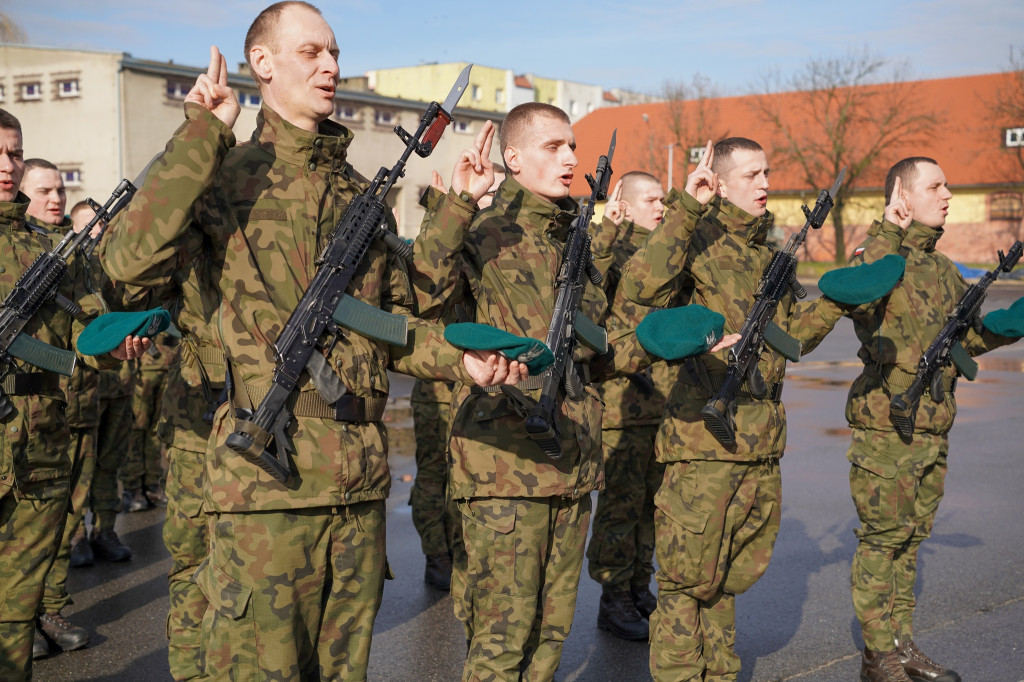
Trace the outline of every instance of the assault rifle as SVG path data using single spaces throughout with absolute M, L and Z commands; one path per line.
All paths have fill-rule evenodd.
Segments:
M 381 167 L 367 190 L 353 200 L 331 234 L 317 262 L 317 271 L 275 344 L 277 360 L 272 385 L 255 410 L 236 409 L 235 431 L 226 438 L 226 445 L 246 458 L 278 481 L 286 482 L 291 471 L 287 457 L 290 448 L 286 433 L 292 417 L 286 402 L 298 384 L 301 373 L 307 369 L 318 391 L 328 404 L 335 404 L 346 389 L 326 362 L 325 355 L 318 347 L 326 331 L 332 339 L 322 347 L 329 352 L 341 334 L 339 325 L 366 336 L 403 346 L 407 339 L 407 322 L 404 317 L 388 313 L 344 293 L 372 242 L 379 238 L 387 248 L 404 258 L 411 257 L 411 248 L 386 226 L 387 206 L 384 199 L 396 181 L 404 175 L 406 162 L 413 152 L 425 158 L 433 151 L 469 81 L 470 65 L 463 70 L 443 104 L 432 102 L 422 116 L 415 134 L 410 134 L 399 125 L 393 129 L 407 146 L 392 169 Z
M 566 395 L 575 400 L 584 394 L 584 386 L 572 358 L 577 338 L 600 354 L 607 352 L 607 335 L 604 329 L 595 324 L 579 311 L 586 285 L 584 274 L 597 286 L 602 282 L 602 275 L 592 263 L 590 225 L 593 218 L 596 202 L 606 199 L 612 172 L 610 164 L 616 147 L 616 130 L 612 136 L 608 152 L 599 158 L 594 176 L 585 175 L 592 192 L 577 218 L 571 224 L 556 283 L 558 291 L 546 341 L 554 356 L 554 363 L 544 376 L 542 395 L 537 403 L 529 411 L 525 425 L 528 434 L 551 459 L 560 459 L 562 452 L 556 429 L 559 393 L 564 385 Z
M 890 415 L 898 434 L 904 439 L 912 438 L 920 399 L 927 386 L 933 403 L 942 403 L 945 397 L 942 368 L 952 363 L 960 374 L 972 382 L 976 376 L 978 367 L 960 343 L 970 328 L 981 331 L 980 308 L 985 299 L 987 289 L 998 277 L 1000 272 L 1010 272 L 1021 257 L 1024 247 L 1021 241 L 1017 241 L 1005 256 L 1002 250 L 998 251 L 999 265 L 967 289 L 947 318 L 943 327 L 919 360 L 917 372 L 910 386 L 902 393 L 892 396 L 890 404 Z
M 776 251 L 763 273 L 754 295 L 755 300 L 740 331 L 741 338 L 730 350 L 728 369 L 725 378 L 715 394 L 700 412 L 706 428 L 725 447 L 735 447 L 735 422 L 736 396 L 741 384 L 746 380 L 749 393 L 758 399 L 768 395 L 768 387 L 757 365 L 766 342 L 790 361 L 799 361 L 801 344 L 772 321 L 782 297 L 791 289 L 797 298 L 805 298 L 806 292 L 796 279 L 797 251 L 804 242 L 809 228 L 820 229 L 831 209 L 846 172 L 843 167 L 831 190 L 821 190 L 813 209 L 801 206 L 807 220 L 802 229 L 791 237 L 783 250 Z
M 97 213 L 81 232 L 69 231 L 51 251 L 40 255 L 19 279 L 0 305 L 0 381 L 8 374 L 15 358 L 40 368 L 68 376 L 72 374 L 77 358 L 73 351 L 56 348 L 23 333 L 23 329 L 43 305 L 51 300 L 75 318 L 82 313 L 77 304 L 57 292 L 67 272 L 69 259 L 89 237 L 89 232 L 101 221 L 109 221 L 128 204 L 137 188 L 124 178 L 103 206 L 92 203 Z M 13 407 L 0 387 L 0 420 L 12 411 Z

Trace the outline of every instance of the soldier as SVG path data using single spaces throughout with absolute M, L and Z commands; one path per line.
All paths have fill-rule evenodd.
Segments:
M 656 600 L 648 588 L 654 572 L 654 495 L 660 484 L 664 468 L 654 457 L 655 438 L 665 405 L 665 398 L 672 382 L 667 364 L 659 362 L 643 372 L 599 383 L 598 387 L 604 407 L 602 414 L 602 435 L 605 488 L 599 493 L 587 555 L 589 575 L 603 586 L 598 615 L 598 626 L 623 639 L 643 640 L 648 638 L 648 619 L 655 608 Z M 594 243 L 595 257 L 611 249 L 610 268 L 604 275 L 603 287 L 609 300 L 614 300 L 622 268 L 660 222 L 664 212 L 664 190 L 656 177 L 634 170 L 622 176 L 605 207 L 605 213 Z M 631 305 L 630 328 L 635 327 L 643 316 L 636 305 Z M 610 315 L 606 322 L 613 331 L 619 323 L 618 318 Z
M 209 555 L 194 576 L 209 603 L 202 625 L 204 675 L 212 680 L 245 677 L 365 679 L 374 616 L 379 607 L 385 573 L 384 499 L 390 487 L 383 411 L 387 396 L 389 359 L 401 371 L 419 370 L 422 376 L 442 377 L 431 365 L 458 366 L 484 383 L 519 379 L 521 366 L 495 354 L 464 354 L 439 343 L 435 352 L 418 334 L 426 328 L 413 324 L 409 346 L 401 350 L 346 330 L 324 354 L 326 373 L 339 377 L 347 391 L 334 403 L 327 403 L 305 372 L 290 408 L 292 418 L 280 450 L 288 449 L 292 475 L 282 484 L 224 444 L 235 428 L 235 411 L 256 405 L 269 387 L 276 363 L 273 343 L 312 278 L 324 242 L 352 199 L 367 185 L 345 161 L 352 132 L 330 121 L 338 78 L 337 47 L 333 31 L 315 8 L 304 2 L 282 2 L 261 11 L 246 35 L 245 52 L 264 101 L 251 142 L 235 147 L 231 130 L 241 107 L 227 83 L 226 60 L 212 47 L 210 67 L 186 97 L 186 120 L 151 167 L 144 184 L 105 245 L 105 264 L 112 277 L 143 287 L 164 287 L 177 270 L 176 247 L 195 238 L 210 246 L 209 288 L 216 305 L 212 334 L 233 383 L 230 404 L 216 410 L 207 456 L 204 494 L 210 542 Z M 372 306 L 405 314 L 416 302 L 403 266 L 375 240 L 348 291 Z
M 700 412 L 724 376 L 727 360 L 725 352 L 685 361 L 668 398 L 668 407 L 657 436 L 656 457 L 667 467 L 655 500 L 658 605 L 651 622 L 651 672 L 656 680 L 735 680 L 741 665 L 735 653 L 735 597 L 753 585 L 766 570 L 781 519 L 779 461 L 785 445 L 785 411 L 779 400 L 785 368 L 784 357 L 767 345 L 758 366 L 770 390 L 765 398 L 754 398 L 745 387 L 737 394 L 736 445 L 726 449 L 705 429 Z M 705 156 L 688 178 L 684 193 L 670 192 L 663 221 L 625 267 L 620 289 L 627 298 L 643 305 L 667 305 L 681 290 L 692 289 L 692 299 L 724 315 L 726 332 L 741 329 L 760 276 L 773 255 L 765 241 L 774 217 L 767 210 L 769 165 L 764 150 L 753 140 L 733 137 L 708 146 Z M 841 316 L 842 308 L 823 299 L 797 305 L 789 294 L 783 298 L 774 321 L 803 342 L 803 353 L 812 350 Z
M 0 591 L 5 606 L 0 610 L 0 678 L 18 680 L 31 678 L 32 635 L 47 572 L 51 567 L 68 515 L 72 467 L 66 448 L 69 434 L 64 414 L 64 399 L 56 374 L 16 360 L 7 367 L 2 389 L 10 410 L 1 418 L 5 435 L 0 441 Z M 51 235 L 27 224 L 24 218 L 30 200 L 18 190 L 24 171 L 21 125 L 15 117 L 0 108 L 0 270 L 0 297 L 5 297 L 18 279 L 41 252 L 51 250 L 56 243 Z M 22 332 L 59 348 L 69 348 L 84 324 L 55 305 L 44 305 Z M 61 285 L 61 293 L 78 302 L 86 316 L 102 312 L 102 302 L 95 296 L 83 294 L 85 272 L 72 258 L 69 275 Z M 149 341 L 126 339 L 116 351 L 102 358 L 86 358 L 87 363 L 100 364 L 133 358 L 143 351 Z
M 862 658 L 861 679 L 870 682 L 924 680 L 931 682 L 959 682 L 960 675 L 926 656 L 913 642 L 913 617 L 918 549 L 930 534 L 943 492 L 947 467 L 948 435 L 957 410 L 954 392 L 957 370 L 951 365 L 943 370 L 944 399 L 938 402 L 928 394 L 920 400 L 913 437 L 903 441 L 890 418 L 890 398 L 910 387 L 922 355 L 967 287 L 955 264 L 935 249 L 943 231 L 951 195 L 942 168 L 931 158 L 911 157 L 897 162 L 887 173 L 885 188 L 886 204 L 883 219 L 872 224 L 865 242 L 853 252 L 852 262 L 872 262 L 895 252 L 907 259 L 903 282 L 886 298 L 857 308 L 850 314 L 862 346 L 859 353 L 865 367 L 851 388 L 845 413 L 853 435 L 849 452 L 851 493 L 859 516 L 858 543 L 851 570 L 853 605 L 862 630 L 865 647 Z M 981 334 L 969 330 L 962 346 L 973 356 L 1017 340 L 985 329 Z

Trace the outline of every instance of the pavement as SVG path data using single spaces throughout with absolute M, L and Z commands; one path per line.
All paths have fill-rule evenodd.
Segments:
M 772 563 L 762 580 L 737 600 L 737 650 L 743 662 L 740 681 L 850 682 L 857 679 L 861 638 L 849 597 L 849 566 L 855 547 L 855 513 L 848 489 L 848 431 L 843 414 L 848 386 L 860 370 L 852 327 L 844 320 L 817 350 L 789 368 L 784 398 L 789 419 L 789 442 L 783 462 L 783 520 Z M 1024 485 L 1024 432 L 1020 397 L 1024 392 L 1024 344 L 1019 343 L 981 356 L 978 380 L 958 386 L 959 415 L 950 437 L 949 473 L 934 532 L 921 550 L 915 639 L 925 652 L 958 670 L 970 682 L 1024 682 L 1024 536 L 1020 490 Z M 167 600 L 166 575 L 171 563 L 161 542 L 162 509 L 119 516 L 117 529 L 136 556 L 131 562 L 72 569 L 69 584 L 75 603 L 64 611 L 74 623 L 88 627 L 93 639 L 90 647 L 35 662 L 35 679 L 45 681 L 168 681 L 164 627 Z M 388 506 L 388 559 L 397 577 L 386 584 L 382 607 L 376 620 L 369 680 L 417 681 L 459 679 L 466 646 L 462 629 L 453 616 L 450 598 L 423 584 L 423 560 L 407 502 L 415 469 L 408 398 L 411 380 L 396 376 L 389 415 L 394 483 Z M 574 625 L 566 644 L 557 679 L 567 682 L 649 681 L 647 643 L 625 642 L 595 628 L 600 587 L 588 577 L 584 566 Z M 984 308 L 1004 307 L 1024 293 L 1024 285 L 996 283 Z

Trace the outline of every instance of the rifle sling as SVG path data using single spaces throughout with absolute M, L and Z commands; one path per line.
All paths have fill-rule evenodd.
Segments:
M 60 379 L 56 373 L 48 372 L 37 372 L 10 374 L 4 378 L 0 387 L 4 394 L 20 396 L 36 395 L 54 391 L 60 389 Z
M 293 416 L 329 419 L 341 422 L 362 423 L 380 421 L 383 417 L 388 398 L 367 398 L 345 394 L 334 404 L 329 404 L 315 391 L 307 391 L 297 392 L 293 391 L 288 400 L 288 410 Z M 256 387 L 249 384 L 244 384 L 247 395 L 253 405 L 259 405 L 269 388 Z

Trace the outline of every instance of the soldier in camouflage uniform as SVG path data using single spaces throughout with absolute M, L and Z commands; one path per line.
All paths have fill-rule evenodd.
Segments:
M 859 540 L 851 571 L 853 603 L 865 641 L 860 679 L 872 682 L 912 679 L 933 682 L 959 682 L 960 675 L 925 656 L 913 643 L 913 617 L 918 549 L 930 534 L 943 492 L 947 467 L 948 435 L 956 413 L 954 366 L 943 369 L 944 400 L 935 403 L 928 391 L 920 400 L 913 437 L 902 441 L 890 418 L 890 397 L 908 389 L 915 375 L 919 359 L 940 331 L 967 286 L 955 265 L 937 250 L 951 196 L 941 169 L 933 159 L 913 156 L 892 166 L 886 180 L 886 207 L 883 219 L 872 224 L 865 242 L 854 251 L 853 263 L 872 262 L 896 252 L 907 260 L 903 281 L 886 297 L 852 311 L 851 317 L 862 345 L 858 355 L 864 363 L 863 373 L 852 384 L 845 414 L 852 429 L 850 485 L 861 526 L 855 531 Z M 1015 341 L 985 330 L 980 334 L 970 329 L 962 345 L 972 356 Z
M 785 411 L 779 399 L 786 364 L 782 355 L 766 345 L 758 366 L 769 388 L 769 396 L 758 400 L 743 386 L 737 395 L 736 446 L 726 449 L 705 429 L 700 412 L 726 373 L 727 354 L 720 352 L 684 362 L 668 399 L 667 409 L 657 437 L 656 456 L 666 467 L 663 482 L 655 498 L 658 605 L 651 621 L 651 672 L 656 680 L 735 680 L 741 665 L 735 651 L 735 596 L 751 587 L 767 569 L 781 518 L 779 461 L 786 443 Z M 693 289 L 690 299 L 724 315 L 726 333 L 740 330 L 751 305 L 759 278 L 773 254 L 764 241 L 774 218 L 767 210 L 768 166 L 765 153 L 757 143 L 743 138 L 728 138 L 711 147 L 687 181 L 685 192 L 671 191 L 664 220 L 626 266 L 619 289 L 628 299 L 644 305 L 666 305 L 683 289 Z M 803 352 L 811 351 L 843 314 L 840 307 L 824 299 L 798 305 L 788 293 L 781 301 L 774 322 L 803 343 Z
M 641 373 L 598 383 L 604 408 L 602 415 L 602 438 L 606 488 L 599 493 L 587 555 L 589 575 L 603 586 L 597 625 L 622 639 L 641 640 L 648 638 L 648 619 L 657 604 L 648 586 L 654 573 L 654 495 L 660 485 L 664 467 L 654 457 L 655 438 L 672 381 L 667 363 L 659 362 Z M 635 171 L 623 175 L 605 206 L 604 216 L 593 245 L 598 261 L 608 260 L 610 267 L 604 274 L 603 286 L 609 300 L 614 300 L 622 268 L 661 220 L 664 210 L 664 191 L 659 181 L 649 174 Z M 628 306 L 630 328 L 634 328 L 643 317 L 638 305 Z M 614 331 L 623 321 L 610 315 L 605 323 Z M 611 250 L 611 259 L 602 259 L 601 253 Z
M 334 404 L 327 404 L 305 372 L 290 408 L 293 417 L 287 431 L 292 476 L 282 484 L 224 445 L 235 426 L 234 410 L 256 405 L 269 388 L 275 366 L 274 342 L 314 274 L 316 257 L 349 203 L 367 185 L 345 162 L 351 132 L 331 121 L 338 70 L 335 35 L 316 9 L 302 1 L 274 4 L 259 15 L 246 36 L 246 55 L 264 101 L 251 142 L 235 147 L 231 129 L 240 107 L 227 82 L 226 62 L 213 47 L 210 67 L 185 99 L 186 119 L 149 171 L 143 186 L 106 242 L 104 262 L 112 277 L 139 286 L 162 287 L 175 276 L 175 248 L 197 236 L 209 247 L 209 284 L 218 306 L 211 323 L 214 344 L 222 353 L 234 384 L 230 403 L 216 410 L 207 454 L 203 502 L 208 517 L 209 555 L 194 576 L 209 603 L 202 622 L 204 675 L 212 680 L 263 677 L 282 679 L 365 679 L 373 623 L 385 580 L 385 498 L 389 489 L 386 430 L 381 420 L 387 397 L 389 363 L 399 370 L 443 378 L 431 365 L 460 368 L 463 358 L 484 383 L 519 377 L 519 366 L 489 354 L 479 362 L 440 341 L 434 328 L 411 325 L 410 343 L 402 350 L 345 330 L 324 356 L 328 371 L 341 378 L 348 392 Z M 404 265 L 375 240 L 350 285 L 348 293 L 371 305 L 403 315 L 417 304 Z
M 15 360 L 7 370 L 2 389 L 12 409 L 0 419 L 5 437 L 0 440 L 0 679 L 21 680 L 31 678 L 32 637 L 46 573 L 52 564 L 68 516 L 72 463 L 67 451 L 69 433 L 65 415 L 64 398 L 57 375 Z M 0 108 L 0 297 L 6 297 L 20 276 L 42 252 L 51 250 L 56 242 L 54 236 L 27 225 L 24 218 L 29 201 L 18 189 L 24 170 L 21 128 L 16 118 Z M 84 326 L 55 305 L 44 305 L 23 330 L 23 334 L 67 350 Z M 73 258 L 60 292 L 81 306 L 85 315 L 99 314 L 104 306 L 98 297 L 85 294 L 85 271 Z M 85 358 L 88 363 L 99 365 L 136 356 L 147 344 L 138 340 L 103 358 Z

